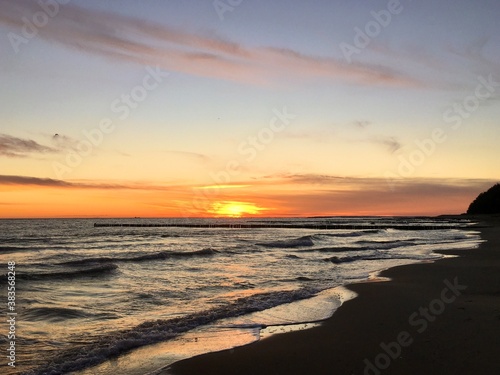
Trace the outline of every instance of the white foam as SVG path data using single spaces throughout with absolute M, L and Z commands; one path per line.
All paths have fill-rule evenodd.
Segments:
M 249 344 L 272 335 L 312 328 L 321 325 L 320 321 L 328 318 L 345 302 L 356 297 L 356 293 L 342 286 L 323 291 L 311 298 L 289 303 L 240 317 L 220 320 L 213 325 L 198 328 L 165 342 L 140 348 L 119 357 L 83 371 L 72 373 L 76 375 L 116 375 L 117 373 L 131 375 L 143 375 L 168 374 L 168 366 L 180 360 L 207 353 L 229 349 Z
M 85 370 L 71 373 L 74 375 L 112 375 L 121 374 L 134 375 L 157 374 L 163 371 L 164 368 L 180 360 L 190 358 L 197 355 L 228 349 L 249 344 L 259 339 L 259 328 L 247 329 L 224 329 L 212 327 L 203 327 L 186 333 L 166 342 L 142 347 L 112 360 L 107 361 L 97 366 Z

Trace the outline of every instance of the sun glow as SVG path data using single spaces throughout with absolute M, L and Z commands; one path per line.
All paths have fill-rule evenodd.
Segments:
M 240 217 L 250 215 L 255 215 L 264 209 L 259 207 L 252 203 L 245 202 L 227 201 L 213 203 L 211 209 L 207 211 L 212 214 L 217 216 L 234 217 Z

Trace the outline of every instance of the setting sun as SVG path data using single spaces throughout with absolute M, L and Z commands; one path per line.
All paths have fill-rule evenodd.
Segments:
M 213 204 L 211 209 L 208 212 L 217 216 L 234 217 L 240 217 L 248 215 L 255 215 L 264 209 L 259 207 L 254 204 L 246 202 L 225 201 L 221 202 L 217 202 Z

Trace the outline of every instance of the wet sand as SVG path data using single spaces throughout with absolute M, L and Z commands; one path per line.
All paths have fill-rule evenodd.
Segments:
M 304 375 L 337 374 L 491 374 L 500 372 L 500 218 L 482 220 L 478 228 L 484 241 L 478 249 L 467 251 L 447 251 L 448 255 L 460 255 L 460 257 L 443 259 L 433 263 L 425 263 L 396 267 L 382 272 L 380 276 L 391 278 L 390 282 L 374 282 L 349 285 L 349 289 L 359 293 L 358 297 L 345 303 L 332 317 L 316 328 L 269 337 L 254 344 L 230 350 L 203 355 L 176 363 L 163 373 L 179 375 L 215 374 L 219 375 L 298 374 Z

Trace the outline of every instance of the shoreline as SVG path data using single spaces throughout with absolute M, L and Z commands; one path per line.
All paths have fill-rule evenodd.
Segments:
M 381 271 L 378 275 L 391 281 L 348 284 L 347 288 L 358 294 L 357 298 L 345 302 L 331 317 L 315 328 L 273 336 L 249 345 L 224 351 L 206 354 L 177 362 L 157 374 L 167 375 L 218 374 L 315 374 L 439 374 L 496 373 L 500 368 L 500 358 L 497 354 L 500 349 L 500 218 L 473 217 L 479 224 L 471 228 L 480 231 L 483 240 L 478 249 L 465 251 L 459 250 L 439 252 L 446 255 L 458 255 L 458 257 L 444 258 L 431 263 L 421 263 L 399 266 Z

